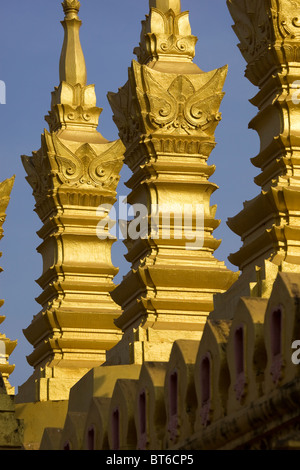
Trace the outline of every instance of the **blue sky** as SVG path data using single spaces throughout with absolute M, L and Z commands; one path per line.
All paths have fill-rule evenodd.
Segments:
M 44 118 L 50 108 L 51 91 L 59 84 L 58 67 L 63 38 L 63 30 L 60 21 L 64 18 L 60 0 L 43 1 L 39 0 L 14 0 L 14 2 L 1 2 L 0 13 L 0 79 L 6 83 L 6 105 L 0 105 L 0 181 L 15 175 L 16 179 L 4 227 L 4 235 L 0 248 L 3 253 L 0 265 L 5 269 L 0 278 L 0 298 L 6 299 L 0 314 L 7 316 L 0 328 L 2 333 L 13 340 L 18 339 L 18 344 L 9 361 L 17 366 L 9 381 L 17 389 L 33 372 L 25 357 L 33 350 L 22 333 L 40 309 L 35 299 L 41 291 L 35 281 L 42 272 L 41 256 L 35 251 L 40 242 L 36 233 L 42 225 L 34 210 L 34 200 L 19 155 L 29 155 L 40 147 L 40 137 L 47 125 Z M 202 70 L 209 71 L 228 64 L 229 70 L 224 90 L 226 94 L 221 106 L 222 118 L 216 133 L 217 146 L 207 163 L 216 165 L 216 172 L 210 179 L 220 187 L 212 196 L 212 204 L 218 204 L 217 217 L 222 223 L 214 235 L 224 241 L 214 255 L 231 269 L 236 270 L 227 260 L 228 255 L 238 249 L 241 243 L 239 238 L 230 231 L 225 221 L 241 210 L 243 202 L 257 195 L 259 190 L 252 180 L 258 172 L 251 164 L 249 159 L 259 152 L 259 142 L 256 133 L 248 129 L 248 123 L 256 113 L 256 109 L 248 102 L 257 92 L 244 76 L 245 63 L 237 47 L 238 40 L 231 27 L 233 22 L 227 9 L 225 0 L 182 0 L 182 10 L 189 10 L 193 34 L 198 37 L 195 61 Z M 108 91 L 116 91 L 127 82 L 127 71 L 134 56 L 133 50 L 139 42 L 142 21 L 149 10 L 148 0 L 81 0 L 80 18 L 84 21 L 81 30 L 81 41 L 87 64 L 88 83 L 96 85 L 97 103 L 103 110 L 98 128 L 108 140 L 118 139 L 118 131 L 112 120 L 112 113 L 106 97 Z M 121 241 L 113 246 L 113 262 L 121 268 L 116 282 L 127 272 L 128 266 L 123 257 L 125 250 Z M 124 168 L 119 189 L 119 194 L 125 194 L 123 184 L 130 172 Z

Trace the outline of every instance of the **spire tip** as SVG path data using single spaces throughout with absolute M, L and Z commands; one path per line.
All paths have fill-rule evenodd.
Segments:
M 62 4 L 63 9 L 66 16 L 72 15 L 76 15 L 77 16 L 80 9 L 81 4 L 80 4 L 79 0 L 64 0 Z

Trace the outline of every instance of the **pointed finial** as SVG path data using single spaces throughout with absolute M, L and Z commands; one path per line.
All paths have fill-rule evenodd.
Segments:
M 79 30 L 81 26 L 81 22 L 78 17 L 78 13 L 80 8 L 80 2 L 77 0 L 65 0 L 62 4 L 65 15 L 65 19 L 62 22 L 65 32 L 64 41 L 60 61 L 60 66 L 59 70 L 60 74 L 60 81 L 74 86 L 78 84 L 85 86 L 87 82 L 87 77 L 85 60 L 80 41 Z
M 97 133 L 97 140 L 100 134 L 97 130 L 99 119 L 102 109 L 97 107 L 95 89 L 94 85 L 87 85 L 87 73 L 85 60 L 80 41 L 79 31 L 82 23 L 78 16 L 80 8 L 80 2 L 77 0 L 64 0 L 62 5 L 65 15 L 65 19 L 61 22 L 64 29 L 64 40 L 60 60 L 59 68 L 60 84 L 52 91 L 51 109 L 45 119 L 49 125 L 50 132 L 71 131 L 76 131 L 77 135 L 81 132 L 92 131 Z
M 149 6 L 150 8 L 154 7 L 160 10 L 165 13 L 169 11 L 170 9 L 174 11 L 175 15 L 181 13 L 181 0 L 149 0 Z

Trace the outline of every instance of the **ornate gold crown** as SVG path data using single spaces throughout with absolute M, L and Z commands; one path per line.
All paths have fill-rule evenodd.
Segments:
M 63 8 L 65 13 L 67 13 L 71 10 L 75 10 L 78 13 L 80 9 L 80 2 L 77 0 L 64 0 L 64 1 L 62 4 Z

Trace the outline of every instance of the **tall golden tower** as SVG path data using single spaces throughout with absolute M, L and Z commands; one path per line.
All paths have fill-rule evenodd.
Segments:
M 79 38 L 80 21 L 78 15 L 80 4 L 78 0 L 65 0 L 62 4 L 64 11 L 64 41 L 60 61 L 60 84 L 52 93 L 51 109 L 46 119 L 49 125 L 49 131 L 45 130 L 41 140 L 41 148 L 30 157 L 23 156 L 22 160 L 36 201 L 35 210 L 43 224 L 38 234 L 43 241 L 37 249 L 43 259 L 43 273 L 37 282 L 43 291 L 37 300 L 41 306 L 41 310 L 23 332 L 34 348 L 28 359 L 29 364 L 34 367 L 34 372 L 27 382 L 19 388 L 18 402 L 68 399 L 70 387 L 90 369 L 103 363 L 107 351 L 119 341 L 121 333 L 113 322 L 121 313 L 119 306 L 111 299 L 110 293 L 115 287 L 113 279 L 119 270 L 111 262 L 111 248 L 115 240 L 111 237 L 101 237 L 97 225 L 108 214 L 98 208 L 115 203 L 119 173 L 123 163 L 123 145 L 120 141 L 108 142 L 97 130 L 98 122 L 101 111 L 97 106 L 94 85 L 87 85 L 86 65 Z
M 9 357 L 17 345 L 17 340 L 13 341 L 7 338 L 4 334 L 0 334 L 0 373 L 2 377 L 7 394 L 14 394 L 14 388 L 10 386 L 9 380 L 9 376 L 14 370 L 15 366 L 8 363 Z M 3 237 L 3 224 L 6 218 L 6 210 L 9 203 L 10 197 L 11 192 L 14 184 L 15 176 L 0 183 L 0 241 Z M 0 324 L 2 324 L 6 317 L 0 314 Z M 5 300 L 0 300 L 0 309 L 3 305 Z M 2 272 L 2 268 L 0 266 L 0 272 Z M 2 253 L 0 253 L 1 258 Z
M 124 242 L 128 250 L 126 258 L 131 264 L 131 270 L 112 294 L 113 299 L 122 307 L 122 314 L 116 321 L 116 325 L 125 332 L 121 342 L 107 353 L 107 364 L 128 363 L 141 363 L 148 360 L 167 360 L 173 341 L 179 338 L 200 339 L 207 316 L 213 307 L 213 294 L 227 290 L 238 277 L 213 256 L 221 241 L 214 239 L 213 232 L 219 225 L 219 221 L 215 219 L 216 207 L 210 205 L 210 198 L 217 187 L 210 179 L 216 167 L 207 164 L 207 160 L 215 145 L 214 132 L 221 118 L 219 109 L 223 96 L 222 90 L 227 72 L 227 67 L 205 73 L 193 62 L 197 38 L 191 34 L 188 12 L 182 12 L 180 0 L 150 0 L 150 13 L 143 22 L 140 45 L 135 50 L 137 61 L 133 61 L 129 70 L 129 81 L 116 93 L 109 93 L 109 99 L 119 131 L 119 135 L 126 148 L 125 162 L 132 171 L 132 176 L 126 185 L 131 189 L 127 199 L 138 217 L 128 224 L 128 232 Z M 133 229 L 139 226 L 139 235 Z M 191 221 L 185 226 L 186 218 Z
M 244 203 L 243 209 L 235 216 L 228 220 L 228 225 L 242 240 L 242 247 L 235 253 L 230 255 L 229 260 L 243 272 L 239 280 L 227 293 L 216 300 L 214 316 L 218 317 L 227 315 L 224 309 L 225 298 L 237 298 L 243 295 L 252 295 L 268 297 L 278 272 L 300 272 L 300 175 L 299 171 L 300 147 L 300 105 L 300 80 L 300 53 L 299 49 L 300 27 L 299 17 L 300 0 L 256 0 L 250 3 L 246 1 L 228 0 L 227 4 L 234 22 L 233 28 L 240 42 L 239 49 L 247 63 L 245 75 L 251 83 L 259 88 L 257 95 L 250 102 L 258 108 L 258 113 L 248 126 L 257 131 L 260 139 L 260 151 L 251 161 L 260 171 L 254 181 L 261 189 L 257 197 Z

